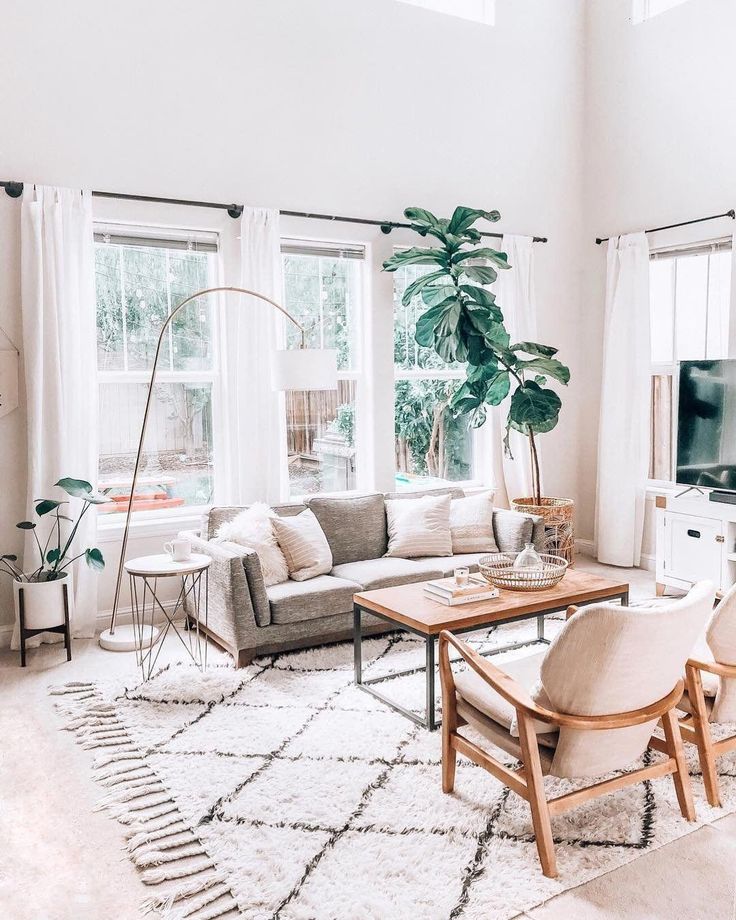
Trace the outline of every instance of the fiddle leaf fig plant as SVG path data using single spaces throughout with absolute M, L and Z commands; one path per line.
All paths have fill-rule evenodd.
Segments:
M 481 232 L 473 225 L 481 219 L 496 223 L 500 218 L 500 212 L 458 206 L 450 218 L 439 218 L 426 209 L 415 207 L 407 208 L 404 213 L 412 229 L 420 235 L 436 239 L 439 245 L 401 250 L 384 262 L 383 269 L 391 273 L 407 265 L 425 265 L 434 267 L 407 287 L 401 300 L 406 307 L 418 295 L 426 308 L 416 322 L 415 339 L 419 345 L 434 349 L 444 361 L 466 364 L 466 378 L 451 399 L 450 407 L 455 415 L 468 415 L 472 427 L 480 427 L 487 419 L 487 406 L 500 405 L 510 394 L 504 441 L 505 450 L 510 455 L 509 431 L 517 430 L 528 438 L 532 465 L 533 489 L 536 502 L 541 503 L 539 464 L 535 436 L 553 429 L 557 424 L 562 403 L 557 393 L 548 386 L 549 379 L 566 386 L 570 378 L 569 369 L 555 357 L 557 348 L 529 341 L 512 343 L 496 295 L 486 287 L 496 281 L 499 272 L 510 268 L 506 254 L 482 243 Z
M 104 556 L 98 548 L 89 548 L 70 558 L 71 546 L 83 518 L 92 505 L 105 503 L 107 499 L 93 488 L 91 484 L 85 480 L 66 477 L 54 484 L 68 495 L 83 500 L 82 508 L 75 519 L 63 512 L 69 503 L 65 500 L 45 499 L 37 500 L 33 510 L 40 519 L 50 516 L 50 525 L 43 545 L 38 535 L 38 524 L 33 521 L 21 521 L 15 526 L 19 529 L 32 531 L 39 554 L 39 564 L 33 571 L 26 573 L 19 567 L 17 555 L 11 554 L 0 555 L 0 571 L 10 575 L 14 580 L 29 583 L 51 581 L 64 577 L 67 568 L 78 559 L 84 557 L 88 566 L 96 571 L 102 571 L 105 566 Z

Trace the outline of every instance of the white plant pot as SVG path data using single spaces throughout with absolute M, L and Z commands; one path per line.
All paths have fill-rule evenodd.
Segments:
M 28 630 L 43 629 L 63 625 L 65 621 L 64 610 L 64 588 L 66 584 L 70 619 L 73 611 L 73 594 L 72 577 L 70 573 L 63 573 L 59 579 L 51 581 L 33 582 L 23 582 L 13 581 L 15 611 L 20 623 L 20 592 L 23 591 L 24 613 L 23 626 Z

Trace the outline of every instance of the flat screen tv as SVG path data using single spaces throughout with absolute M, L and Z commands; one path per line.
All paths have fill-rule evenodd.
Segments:
M 685 361 L 680 363 L 678 410 L 676 481 L 682 484 L 736 492 L 736 358 L 723 360 Z

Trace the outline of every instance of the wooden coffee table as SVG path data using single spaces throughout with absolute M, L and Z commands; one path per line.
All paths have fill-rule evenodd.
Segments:
M 398 712 L 431 731 L 441 724 L 435 714 L 435 685 L 436 639 L 444 628 L 456 634 L 532 618 L 537 618 L 537 639 L 510 644 L 481 654 L 490 656 L 531 644 L 548 642 L 544 634 L 544 616 L 566 610 L 569 606 L 616 600 L 626 605 L 629 599 L 629 584 L 571 569 L 554 588 L 533 592 L 517 592 L 501 589 L 500 597 L 452 607 L 429 599 L 424 592 L 424 582 L 362 592 L 354 595 L 354 656 L 355 684 Z M 362 674 L 362 615 L 363 611 L 386 621 L 396 629 L 402 629 L 425 640 L 425 666 L 367 679 Z M 376 690 L 374 685 L 392 678 L 422 671 L 426 673 L 426 715 L 422 717 Z

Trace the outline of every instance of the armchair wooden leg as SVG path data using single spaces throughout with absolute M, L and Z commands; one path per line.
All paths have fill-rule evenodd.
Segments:
M 537 847 L 543 873 L 546 877 L 554 878 L 558 876 L 549 808 L 545 795 L 542 769 L 536 734 L 528 717 L 518 711 L 519 731 L 528 795 Z
M 452 736 L 457 730 L 458 725 L 455 686 L 449 662 L 447 643 L 440 637 L 439 652 L 439 664 L 442 699 L 442 786 L 444 794 L 453 792 L 456 772 L 457 752 L 452 743 Z
M 672 774 L 678 801 L 683 817 L 689 821 L 695 821 L 696 818 L 688 769 L 684 753 L 682 740 L 677 719 L 676 711 L 672 708 L 661 717 L 666 740 L 668 755 L 675 760 L 677 770 Z
M 704 697 L 701 674 L 698 669 L 687 666 L 686 671 L 686 684 L 693 716 L 692 721 L 692 727 L 695 737 L 707 800 L 712 807 L 721 807 L 719 784 L 716 767 L 716 757 L 711 736 L 708 715 Z

